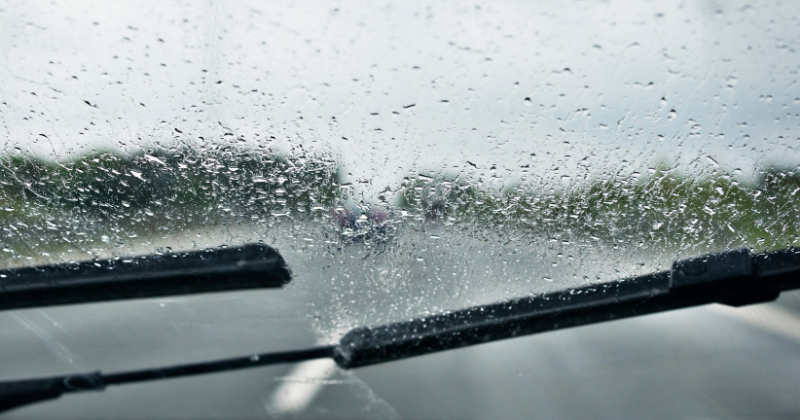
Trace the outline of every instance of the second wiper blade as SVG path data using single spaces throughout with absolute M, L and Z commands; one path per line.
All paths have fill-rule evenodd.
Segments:
M 334 359 L 341 368 L 353 368 L 381 363 L 508 338 L 713 303 L 739 306 L 775 300 L 782 291 L 800 288 L 800 250 L 790 249 L 753 255 L 748 249 L 733 249 L 719 253 L 675 261 L 669 270 L 621 280 L 574 288 L 534 297 L 528 297 L 380 326 L 355 328 L 343 336 L 334 352 Z
M 77 262 L 0 270 L 0 310 L 127 299 L 191 294 L 260 288 L 277 288 L 289 282 L 291 277 L 285 262 L 276 250 L 266 245 L 258 243 L 234 247 L 217 248 L 195 251 Z

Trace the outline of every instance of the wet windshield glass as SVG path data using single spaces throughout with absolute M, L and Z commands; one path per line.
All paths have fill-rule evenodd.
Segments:
M 335 341 L 353 327 L 378 324 L 667 269 L 674 259 L 743 246 L 758 250 L 794 247 L 799 229 L 800 154 L 796 146 L 800 96 L 797 80 L 798 9 L 794 4 L 697 1 L 675 4 L 564 2 L 528 3 L 182 3 L 140 2 L 0 3 L 0 268 L 182 251 L 259 242 L 278 248 L 293 272 L 293 282 L 283 289 L 2 312 L 3 360 L 15 360 L 0 371 L 6 377 L 66 371 L 131 368 Z M 17 415 L 95 415 L 111 408 L 128 418 L 146 405 L 143 416 L 288 416 L 442 417 L 490 413 L 457 411 L 460 403 L 415 403 L 414 376 L 395 367 L 344 374 L 323 361 L 295 366 L 152 385 L 36 406 Z M 577 353 L 592 352 L 589 364 L 615 358 L 611 342 L 649 324 L 582 328 L 596 350 L 554 339 L 536 359 L 539 364 L 570 346 L 573 357 L 543 377 L 581 368 Z M 429 386 L 453 390 L 467 379 L 459 378 L 457 357 L 488 357 L 486 349 L 409 363 L 413 372 L 449 372 L 450 379 L 429 379 Z M 484 376 L 531 385 L 540 365 L 514 368 L 490 357 Z M 532 402 L 496 394 L 474 385 L 484 394 L 480 407 L 508 406 L 508 416 L 521 416 Z M 685 314 L 652 324 L 676 334 L 691 323 Z M 621 357 L 628 362 L 654 350 L 644 342 Z M 711 415 L 713 403 L 695 401 L 699 409 L 682 415 Z M 698 336 L 721 327 L 709 321 L 691 330 Z M 503 344 L 514 357 L 525 358 L 522 347 Z M 554 403 L 552 413 L 580 414 Z M 235 398 L 211 390 L 243 389 Z M 621 402 L 608 404 L 610 412 L 625 413 Z M 773 395 L 786 411 L 800 408 Z

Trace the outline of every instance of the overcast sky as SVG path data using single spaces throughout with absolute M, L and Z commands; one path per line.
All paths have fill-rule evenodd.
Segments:
M 797 84 L 798 8 L 795 2 L 630 1 L 376 2 L 309 2 L 35 1 L 0 1 L 0 149 L 9 154 L 18 146 L 25 152 L 62 159 L 99 147 L 132 151 L 149 144 L 201 146 L 223 141 L 225 132 L 285 152 L 298 148 L 337 157 L 355 182 L 374 192 L 396 184 L 410 172 L 470 172 L 489 180 L 494 165 L 495 183 L 552 181 L 644 169 L 662 161 L 686 171 L 713 169 L 750 174 L 755 165 L 776 164 L 793 167 L 800 162 L 797 132 L 800 96 Z

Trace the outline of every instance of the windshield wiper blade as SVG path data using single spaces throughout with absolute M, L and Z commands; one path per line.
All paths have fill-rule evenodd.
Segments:
M 260 288 L 278 288 L 290 281 L 290 273 L 282 257 L 275 249 L 260 243 L 239 246 L 218 248 L 195 251 L 65 263 L 32 267 L 24 267 L 0 270 L 0 310 L 140 298 L 181 295 Z
M 336 348 L 335 359 L 339 366 L 353 368 L 513 337 L 713 303 L 738 306 L 775 300 L 783 290 L 800 288 L 800 250 L 786 250 L 755 255 L 746 249 L 735 249 L 720 253 L 676 261 L 669 270 L 616 281 L 573 288 L 534 297 L 528 297 L 441 314 L 382 326 L 357 328 L 345 334 Z
M 359 327 L 345 334 L 337 345 L 277 353 L 268 353 L 207 362 L 106 374 L 96 372 L 0 382 L 0 411 L 59 397 L 62 393 L 103 390 L 105 386 L 210 373 L 330 357 L 344 370 L 513 337 L 711 303 L 719 303 L 737 306 L 774 300 L 782 291 L 800 288 L 800 250 L 790 249 L 753 255 L 748 249 L 733 249 L 721 253 L 675 261 L 670 270 L 616 281 L 580 287 L 534 297 L 529 297 L 374 327 Z

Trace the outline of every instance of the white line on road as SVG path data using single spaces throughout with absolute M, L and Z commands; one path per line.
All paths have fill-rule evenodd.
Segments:
M 744 324 L 782 337 L 800 344 L 800 315 L 776 305 L 756 305 L 744 307 L 732 307 L 724 305 L 712 305 L 708 308 L 718 314 L 726 317 L 735 319 Z
M 288 414 L 302 412 L 310 405 L 323 386 L 330 383 L 329 378 L 337 371 L 335 362 L 331 359 L 317 359 L 298 364 L 295 368 L 276 389 L 269 400 L 265 404 L 266 410 L 277 417 Z

